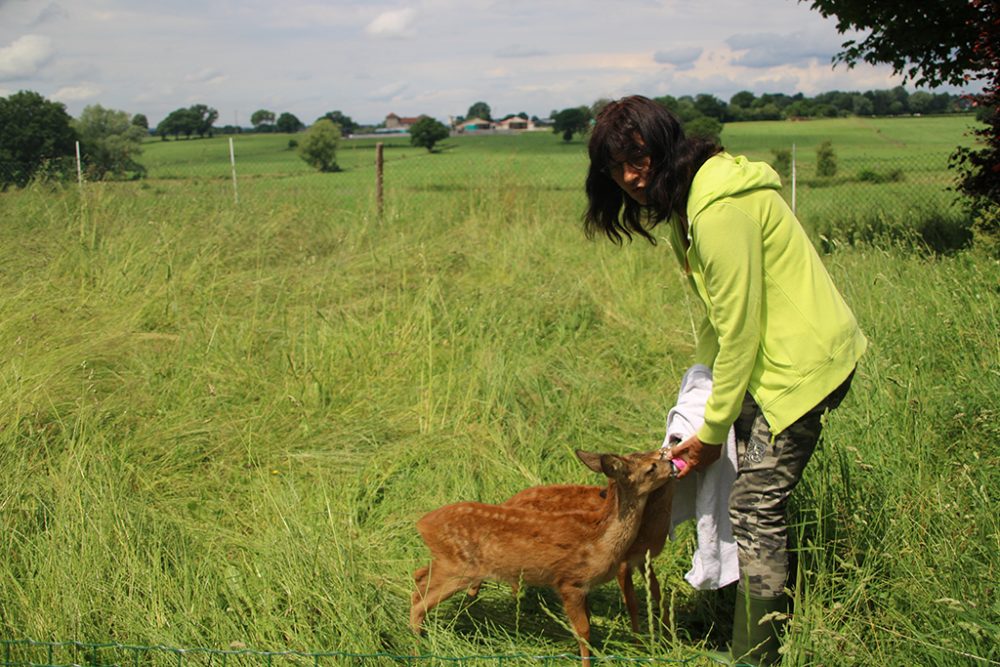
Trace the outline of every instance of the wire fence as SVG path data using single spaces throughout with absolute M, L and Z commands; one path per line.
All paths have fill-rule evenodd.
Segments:
M 295 139 L 262 141 L 227 138 L 201 141 L 176 141 L 147 146 L 141 169 L 105 172 L 104 180 L 137 180 L 145 187 L 186 188 L 237 206 L 241 197 L 274 197 L 281 191 L 323 197 L 329 206 L 343 205 L 404 208 L 415 200 L 423 207 L 450 206 L 457 193 L 505 193 L 554 195 L 582 211 L 587 156 L 580 142 L 538 150 L 539 143 L 521 142 L 515 137 L 485 136 L 454 142 L 438 153 L 412 147 L 404 140 L 382 142 L 375 139 L 344 140 L 337 151 L 337 171 L 320 174 L 297 156 Z M 972 237 L 964 210 L 954 188 L 948 153 L 853 153 L 823 164 L 814 151 L 790 147 L 748 157 L 770 162 L 783 178 L 783 196 L 827 250 L 841 243 L 871 242 L 884 237 L 898 240 L 911 236 L 941 251 L 965 247 Z M 44 162 L 31 177 L 31 165 L 0 162 L 0 183 L 23 185 L 32 180 L 57 180 L 87 187 L 97 169 L 73 156 Z
M 513 654 L 446 656 L 428 654 L 402 655 L 387 653 L 360 653 L 333 651 L 309 652 L 291 650 L 281 651 L 265 651 L 242 648 L 236 649 L 183 648 L 71 641 L 43 641 L 2 639 L 0 643 L 0 667 L 401 667 L 553 667 L 579 665 L 582 659 L 577 654 L 541 655 Z M 673 665 L 720 664 L 718 660 L 704 655 L 693 655 L 687 658 L 649 657 L 593 656 L 589 659 L 593 664 L 614 667 L 631 667 L 666 664 Z

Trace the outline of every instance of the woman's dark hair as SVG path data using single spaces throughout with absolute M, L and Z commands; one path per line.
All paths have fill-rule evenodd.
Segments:
M 662 105 L 646 97 L 635 95 L 609 103 L 599 113 L 589 141 L 590 164 L 585 187 L 588 203 L 583 222 L 588 238 L 602 232 L 614 243 L 621 244 L 624 237 L 631 240 L 633 233 L 643 237 L 655 245 L 656 241 L 650 230 L 665 219 L 677 214 L 686 234 L 686 207 L 688 194 L 694 175 L 707 159 L 723 150 L 717 142 L 697 137 L 686 137 L 678 119 Z M 642 206 L 622 191 L 609 174 L 609 169 L 621 161 L 634 162 L 647 155 L 650 159 L 650 170 L 645 190 L 648 205 Z

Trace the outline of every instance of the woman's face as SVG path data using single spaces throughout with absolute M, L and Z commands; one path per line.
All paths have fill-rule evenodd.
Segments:
M 640 204 L 644 206 L 649 202 L 646 196 L 646 187 L 649 182 L 649 171 L 650 159 L 647 155 L 636 160 L 630 161 L 615 162 L 608 166 L 608 176 L 630 197 Z
M 639 153 L 631 157 L 621 156 L 614 156 L 612 163 L 607 166 L 605 171 L 623 191 L 639 204 L 645 206 L 649 202 L 645 191 L 649 180 L 651 161 L 651 156 Z

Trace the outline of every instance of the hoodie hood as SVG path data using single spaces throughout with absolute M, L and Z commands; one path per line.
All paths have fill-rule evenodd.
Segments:
M 696 173 L 689 191 L 686 211 L 689 222 L 693 224 L 700 213 L 718 200 L 750 191 L 764 188 L 781 189 L 780 177 L 767 163 L 751 161 L 744 156 L 733 156 L 727 153 L 720 153 L 708 159 Z

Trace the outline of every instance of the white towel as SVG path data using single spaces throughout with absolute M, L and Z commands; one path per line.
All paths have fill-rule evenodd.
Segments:
M 697 519 L 697 548 L 694 553 L 692 567 L 684 577 L 694 588 L 704 590 L 720 588 L 737 580 L 739 576 L 737 548 L 732 532 L 728 509 L 730 492 L 737 470 L 735 434 L 731 427 L 721 457 L 704 471 L 691 474 L 676 483 L 672 505 L 671 534 L 680 523 L 692 519 Z M 692 367 L 683 375 L 676 405 L 668 413 L 664 447 L 679 444 L 695 433 L 703 423 L 705 406 L 711 391 L 712 381 L 711 369 L 701 364 Z

